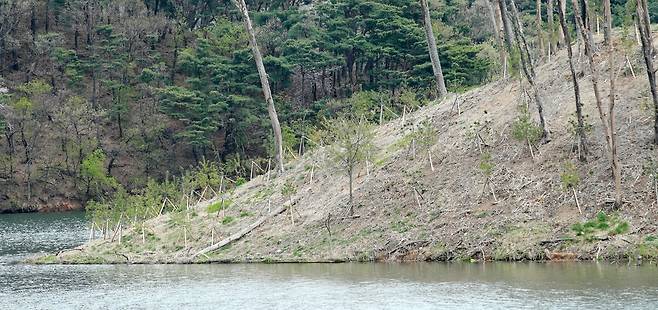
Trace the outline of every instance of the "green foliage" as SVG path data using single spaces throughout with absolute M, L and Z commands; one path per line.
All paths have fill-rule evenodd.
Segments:
M 636 252 L 636 256 L 640 256 L 641 258 L 654 260 L 658 259 L 658 237 L 655 235 L 647 235 L 644 239 L 638 246 Z
M 483 152 L 480 157 L 480 161 L 478 167 L 483 174 L 484 175 L 488 178 L 491 176 L 495 167 L 495 163 L 493 162 L 491 154 L 488 152 Z
M 518 141 L 524 143 L 529 143 L 532 145 L 536 145 L 540 140 L 542 136 L 542 130 L 531 118 L 527 108 L 524 104 L 519 107 L 519 114 L 513 124 L 512 129 L 512 136 Z
M 107 175 L 105 167 L 106 155 L 101 149 L 98 149 L 86 155 L 82 161 L 80 173 L 81 176 L 85 181 L 87 185 L 87 193 L 90 194 L 92 190 L 98 195 L 101 195 L 102 188 L 110 188 L 110 189 L 119 187 L 118 182 L 111 176 Z
M 414 132 L 414 138 L 417 142 L 420 148 L 425 151 L 429 151 L 431 147 L 435 144 L 438 138 L 438 133 L 432 123 L 431 119 L 425 119 L 420 123 L 418 127 Z
M 560 178 L 562 185 L 563 189 L 570 189 L 578 186 L 580 182 L 580 177 L 577 169 L 573 163 L 567 162 L 564 166 L 563 172 L 561 173 Z
M 283 197 L 288 197 L 288 199 L 297 192 L 297 188 L 295 184 L 291 181 L 293 180 L 287 180 L 284 184 L 281 190 L 281 193 Z
M 234 222 L 235 218 L 231 216 L 226 216 L 222 219 L 221 223 L 224 225 L 228 225 Z
M 575 232 L 576 236 L 581 237 L 586 241 L 593 241 L 603 236 L 612 235 L 624 234 L 630 229 L 630 225 L 616 216 L 608 216 L 602 211 L 597 214 L 596 218 L 585 222 L 572 225 L 571 229 Z
M 224 200 L 220 201 L 219 201 L 208 206 L 207 211 L 209 213 L 215 213 L 219 211 L 227 209 L 233 203 L 231 200 L 227 199 Z
M 579 130 L 579 126 L 577 117 L 575 113 L 574 112 L 569 119 L 569 132 L 574 139 L 578 137 Z M 588 121 L 589 117 L 588 115 L 584 115 L 583 131 L 586 135 L 587 134 L 591 133 L 593 129 L 593 125 Z
M 334 161 L 342 169 L 346 171 L 350 175 L 358 164 L 366 160 L 374 150 L 374 143 L 373 145 L 374 135 L 372 126 L 362 119 L 358 119 L 343 117 L 330 121 L 328 125 L 334 145 L 329 151 Z

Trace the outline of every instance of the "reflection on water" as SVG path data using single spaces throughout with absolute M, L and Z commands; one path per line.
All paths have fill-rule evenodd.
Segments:
M 0 308 L 31 309 L 35 308 L 60 309 L 69 308 L 166 309 L 175 308 L 190 309 L 469 309 L 506 309 L 511 308 L 552 309 L 616 309 L 621 308 L 658 309 L 658 269 L 654 266 L 631 266 L 585 263 L 575 264 L 501 263 L 477 264 L 420 264 L 330 264 L 224 265 L 41 266 L 8 264 L 0 265 Z M 0 232 L 2 236 L 0 256 L 16 257 L 33 250 L 51 249 L 85 240 L 83 216 L 70 216 L 68 224 L 56 224 L 54 229 L 38 228 L 42 230 L 38 235 L 22 229 L 13 232 L 15 220 L 5 220 L 4 215 L 0 217 Z M 3 240 L 8 232 L 10 242 Z

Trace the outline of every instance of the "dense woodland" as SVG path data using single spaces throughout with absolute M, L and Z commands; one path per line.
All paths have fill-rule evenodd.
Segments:
M 450 92 L 461 92 L 500 78 L 523 79 L 533 88 L 536 63 L 549 61 L 552 54 L 578 40 L 585 41 L 585 54 L 591 54 L 588 37 L 600 27 L 608 33 L 610 27 L 637 34 L 649 51 L 648 65 L 652 60 L 651 43 L 645 43 L 650 20 L 658 20 L 658 3 L 649 0 L 644 11 L 636 9 L 636 1 L 617 1 L 411 0 L 249 1 L 182 0 L 114 1 L 98 0 L 0 0 L 0 209 L 69 208 L 158 188 L 155 192 L 175 192 L 195 174 L 193 188 L 203 188 L 202 174 L 217 183 L 220 174 L 238 182 L 277 166 L 277 157 L 286 163 L 325 139 L 333 118 L 349 115 L 374 124 L 406 113 L 444 95 L 437 82 L 442 81 Z M 541 95 L 534 89 L 539 112 L 517 131 L 529 141 L 534 139 L 533 129 L 540 128 L 537 139 L 551 141 L 541 113 Z M 280 144 L 268 118 L 268 101 L 275 105 L 281 127 Z M 261 54 L 271 99 L 265 91 L 256 53 Z M 428 33 L 437 44 L 435 57 L 428 48 Z M 583 153 L 586 147 L 584 123 L 580 121 Z M 615 149 L 613 132 L 606 139 L 611 150 Z M 246 16 L 250 18 L 254 33 L 247 32 Z M 441 77 L 437 75 L 435 59 L 440 61 Z

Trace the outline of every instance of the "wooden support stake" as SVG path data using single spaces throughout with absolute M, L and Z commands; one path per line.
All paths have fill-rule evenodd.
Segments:
M 199 199 L 196 204 L 198 205 L 202 200 L 203 199 L 208 188 L 208 186 L 206 186 L 203 191 L 199 198 Z
M 310 185 L 313 181 L 314 171 L 315 163 L 313 163 L 312 166 L 310 174 L 310 179 L 309 183 Z
M 431 150 L 428 149 L 428 154 L 431 170 L 433 172 L 435 171 L 434 164 L 433 166 L 432 154 Z
M 577 194 L 574 187 L 572 187 L 572 191 L 574 195 L 575 201 L 579 212 L 582 216 L 582 212 L 577 195 Z
M 632 65 L 628 56 L 626 54 L 626 59 L 628 66 L 629 67 L 632 74 L 633 78 L 636 78 L 636 74 L 635 73 Z

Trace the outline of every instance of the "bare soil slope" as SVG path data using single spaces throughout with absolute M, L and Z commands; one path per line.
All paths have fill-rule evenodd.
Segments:
M 628 67 L 624 68 L 617 82 L 617 126 L 624 192 L 624 205 L 618 210 L 612 210 L 612 179 L 585 59 L 578 65 L 585 112 L 594 129 L 588 136 L 590 151 L 586 162 L 577 162 L 569 121 L 575 112 L 574 95 L 565 51 L 561 51 L 553 60 L 538 67 L 538 78 L 552 140 L 535 148 L 533 161 L 527 144 L 512 139 L 512 124 L 518 115 L 517 106 L 530 100 L 518 80 L 499 81 L 425 107 L 406 116 L 385 123 L 376 129 L 378 151 L 368 166 L 360 170 L 355 189 L 356 217 L 348 216 L 348 179 L 329 159 L 325 148 L 318 148 L 291 163 L 284 175 L 272 176 L 269 186 L 266 176 L 259 176 L 231 193 L 232 206 L 218 215 L 206 213 L 208 202 L 196 206 L 187 226 L 176 225 L 178 214 L 166 214 L 148 222 L 144 242 L 141 231 L 125 233 L 121 242 L 97 240 L 78 249 L 43 258 L 46 262 L 91 263 L 116 263 L 286 261 L 415 260 L 493 259 L 498 260 L 540 259 L 565 257 L 620 259 L 655 255 L 658 251 L 646 237 L 656 233 L 658 218 L 653 185 L 643 169 L 648 160 L 657 156 L 652 142 L 653 111 L 639 51 L 634 49 L 629 56 L 637 77 L 633 77 Z M 432 150 L 435 171 L 431 171 L 426 153 L 417 152 L 415 158 L 405 142 L 412 126 L 430 118 L 438 133 L 438 139 Z M 593 218 L 602 210 L 618 220 L 629 224 L 629 229 L 620 234 L 612 234 L 604 229 L 596 232 L 589 242 L 575 235 L 571 225 Z M 485 178 L 479 168 L 481 156 L 478 145 L 469 133 L 475 122 L 488 125 L 482 137 L 495 165 L 492 177 L 496 200 L 489 189 L 483 190 Z M 581 182 L 577 190 L 583 214 L 579 214 L 571 191 L 563 189 L 560 179 L 565 163 L 572 161 L 579 171 Z M 195 256 L 197 252 L 253 224 L 268 215 L 261 225 L 219 249 Z M 285 181 L 293 182 L 298 189 L 281 213 L 271 212 L 289 201 L 280 194 Z M 605 73 L 601 79 L 602 93 L 607 94 L 609 82 Z M 608 67 L 603 56 L 599 54 L 600 70 Z M 529 101 L 531 114 L 537 117 L 534 102 Z M 620 49 L 619 64 L 627 61 Z M 235 220 L 221 223 L 228 215 Z

